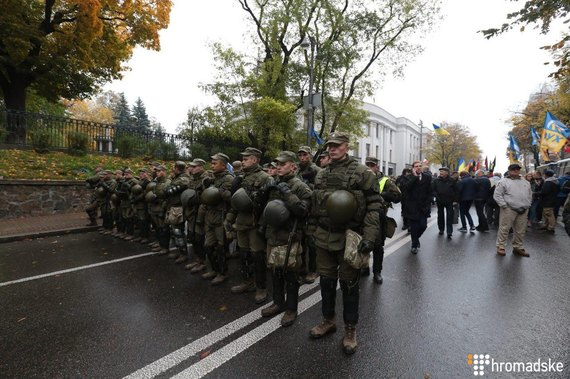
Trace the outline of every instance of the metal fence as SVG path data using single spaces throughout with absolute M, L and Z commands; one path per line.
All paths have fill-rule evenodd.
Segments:
M 80 150 L 126 156 L 148 156 L 168 160 L 188 157 L 189 140 L 178 135 L 137 128 L 132 126 L 120 126 L 76 119 L 65 117 L 60 117 L 35 113 L 17 111 L 0 108 L 0 142 L 13 146 L 32 147 L 38 150 Z

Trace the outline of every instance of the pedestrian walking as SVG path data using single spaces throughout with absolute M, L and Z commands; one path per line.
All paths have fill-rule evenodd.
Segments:
M 447 231 L 447 238 L 451 240 L 453 232 L 453 224 L 454 210 L 453 205 L 458 201 L 458 190 L 456 181 L 451 177 L 449 168 L 445 167 L 441 167 L 439 170 L 439 176 L 432 182 L 432 189 L 435 197 L 438 210 L 438 223 L 439 235 L 443 235 Z
M 475 174 L 476 176 L 474 180 L 476 184 L 476 191 L 474 201 L 475 206 L 478 219 L 478 224 L 476 230 L 480 232 L 488 232 L 489 228 L 487 220 L 484 211 L 484 209 L 490 195 L 491 189 L 491 183 L 489 179 L 482 170 L 477 170 Z
M 548 233 L 553 234 L 555 233 L 556 218 L 554 210 L 557 204 L 560 187 L 558 183 L 558 179 L 554 177 L 554 171 L 550 170 L 544 171 L 545 180 L 541 190 L 541 194 L 544 225 L 540 229 Z
M 459 206 L 461 223 L 462 227 L 458 230 L 463 233 L 467 233 L 467 221 L 470 227 L 469 231 L 474 234 L 475 228 L 474 223 L 471 216 L 469 212 L 471 206 L 475 198 L 477 190 L 477 186 L 475 182 L 471 177 L 467 171 L 463 171 L 459 173 L 460 179 L 458 183 L 459 197 Z
M 508 175 L 498 183 L 494 195 L 494 199 L 500 207 L 499 226 L 496 243 L 496 253 L 501 256 L 506 256 L 505 248 L 510 229 L 513 228 L 513 236 L 512 245 L 514 254 L 525 257 L 529 257 L 529 253 L 523 248 L 523 241 L 527 227 L 527 214 L 531 205 L 532 195 L 529 182 L 520 177 L 520 172 L 521 166 L 518 164 L 511 164 L 508 168 Z
M 402 192 L 405 193 L 406 202 L 403 206 L 404 217 L 408 220 L 412 242 L 411 249 L 411 254 L 418 254 L 420 247 L 420 243 L 419 239 L 427 227 L 427 219 L 431 214 L 431 199 L 432 197 L 431 174 L 423 173 L 421 161 L 414 161 L 412 168 L 411 175 L 405 176 L 402 187 Z

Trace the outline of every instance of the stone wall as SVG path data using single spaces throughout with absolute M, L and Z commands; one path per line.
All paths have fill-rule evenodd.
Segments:
M 0 180 L 0 218 L 12 218 L 45 215 L 57 213 L 64 213 L 83 212 L 87 204 L 92 193 L 92 190 L 88 189 L 85 182 L 81 181 L 47 181 L 15 180 Z

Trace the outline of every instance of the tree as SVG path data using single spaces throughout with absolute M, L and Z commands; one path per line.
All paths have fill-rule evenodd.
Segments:
M 117 129 L 126 128 L 131 125 L 131 114 L 129 105 L 127 101 L 124 93 L 120 93 L 116 103 L 112 104 L 112 108 L 115 122 Z
M 115 0 L 105 1 L 46 0 L 42 1 L 3 0 L 0 21 L 0 88 L 7 108 L 24 111 L 27 89 L 32 88 L 41 96 L 55 102 L 61 97 L 70 99 L 86 97 L 94 92 L 104 83 L 121 77 L 121 71 L 125 68 L 122 63 L 129 59 L 135 46 L 156 50 L 160 48 L 158 31 L 168 26 L 171 0 L 151 1 L 144 0 L 122 1 Z
M 150 131 L 150 120 L 147 114 L 145 106 L 140 97 L 138 97 L 132 109 L 131 113 L 134 126 L 142 131 Z
M 111 124 L 114 122 L 113 117 L 113 111 L 102 104 L 97 102 L 96 100 L 87 99 L 85 100 L 63 100 L 62 102 L 67 109 L 67 115 L 75 119 L 89 121 L 106 124 Z
M 450 135 L 444 135 L 432 134 L 428 135 L 426 152 L 428 161 L 448 167 L 455 166 L 460 158 L 464 158 L 466 161 L 470 159 L 480 159 L 481 151 L 479 147 L 475 136 L 473 136 L 467 127 L 457 123 L 442 122 L 440 126 L 447 131 Z
M 481 31 L 487 39 L 491 38 L 510 30 L 517 26 L 521 25 L 520 31 L 525 31 L 526 25 L 533 25 L 540 30 L 542 34 L 547 34 L 550 30 L 551 23 L 558 19 L 563 19 L 566 25 L 569 21 L 570 3 L 566 0 L 525 0 L 523 7 L 517 11 L 508 14 L 506 18 L 510 21 L 505 23 L 499 28 L 492 28 Z M 566 43 L 570 40 L 570 36 L 564 33 L 560 41 L 540 48 L 551 51 L 554 57 L 553 63 L 558 69 L 549 76 L 558 77 L 567 76 L 570 70 L 570 51 Z
M 281 100 L 294 95 L 297 108 L 301 107 L 305 93 L 303 81 L 310 63 L 310 53 L 299 51 L 304 38 L 308 38 L 316 52 L 315 67 L 315 91 L 321 93 L 323 100 L 316 115 L 319 125 L 321 138 L 326 131 L 334 131 L 338 126 L 359 133 L 365 114 L 360 112 L 359 117 L 344 117 L 353 111 L 353 116 L 359 113 L 359 100 L 373 91 L 374 84 L 370 78 L 387 70 L 400 71 L 410 58 L 421 50 L 419 46 L 410 43 L 407 38 L 413 34 L 428 31 L 439 12 L 439 2 L 424 2 L 413 0 L 387 0 L 371 2 L 363 0 L 319 0 L 255 1 L 251 4 L 248 0 L 237 0 L 254 24 L 256 40 L 262 45 L 264 55 L 261 70 L 260 81 L 263 95 Z M 355 125 L 347 124 L 348 120 L 354 121 Z

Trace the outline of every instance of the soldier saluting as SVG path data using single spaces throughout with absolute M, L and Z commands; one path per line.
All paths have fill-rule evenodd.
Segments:
M 317 266 L 320 277 L 323 321 L 310 330 L 310 337 L 319 338 L 336 331 L 335 311 L 336 287 L 339 279 L 343 297 L 343 315 L 345 326 L 345 333 L 342 343 L 345 354 L 352 354 L 357 350 L 356 327 L 359 314 L 359 281 L 360 267 L 356 268 L 350 265 L 345 259 L 345 252 L 348 230 L 352 230 L 363 236 L 357 248 L 357 254 L 368 255 L 372 250 L 380 229 L 379 212 L 382 207 L 382 200 L 378 192 L 378 183 L 375 175 L 363 165 L 359 164 L 357 160 L 348 156 L 349 144 L 349 135 L 338 132 L 331 134 L 326 143 L 331 161 L 329 165 L 316 175 L 313 194 L 313 203 L 311 211 L 311 223 L 317 226 L 313 234 L 317 251 Z

